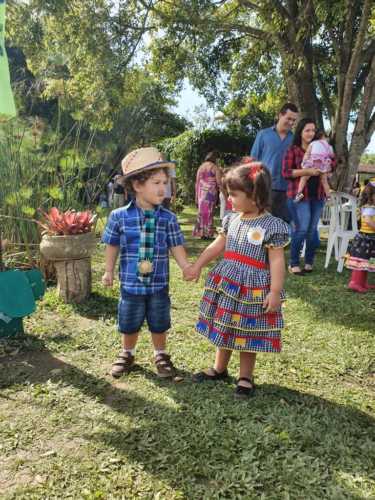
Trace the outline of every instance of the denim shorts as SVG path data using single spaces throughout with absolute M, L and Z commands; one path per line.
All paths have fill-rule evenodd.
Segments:
M 138 332 L 146 319 L 149 329 L 151 333 L 164 333 L 171 327 L 170 310 L 170 300 L 168 287 L 149 295 L 137 295 L 131 294 L 121 289 L 121 296 L 118 307 L 118 329 L 121 333 L 128 334 L 134 334 Z

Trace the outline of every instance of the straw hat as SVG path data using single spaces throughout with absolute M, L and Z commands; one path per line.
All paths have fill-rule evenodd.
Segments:
M 146 147 L 134 150 L 127 155 L 122 161 L 121 165 L 123 170 L 124 178 L 128 178 L 146 170 L 161 168 L 175 168 L 175 163 L 170 161 L 165 160 L 165 156 L 154 147 Z

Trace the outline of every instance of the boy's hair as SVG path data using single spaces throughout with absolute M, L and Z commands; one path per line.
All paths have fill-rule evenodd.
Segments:
M 125 183 L 126 189 L 130 190 L 130 191 L 134 192 L 133 185 L 133 181 L 137 181 L 141 184 L 143 184 L 156 173 L 163 171 L 167 177 L 168 179 L 169 177 L 169 169 L 164 167 L 158 167 L 160 168 L 151 169 L 139 172 L 138 174 L 135 174 L 127 178 L 126 177 Z
M 299 111 L 296 105 L 292 103 L 288 102 L 287 102 L 280 108 L 279 113 L 280 114 L 284 115 L 286 114 L 288 110 L 294 112 L 294 113 L 298 113 Z
M 375 194 L 375 182 L 374 182 L 370 180 L 365 187 L 361 194 L 360 201 L 360 206 L 373 203 L 373 197 Z
M 223 184 L 226 190 L 241 191 L 254 200 L 259 210 L 263 211 L 270 208 L 271 178 L 269 171 L 261 162 L 254 162 L 248 164 L 235 167 L 225 174 Z

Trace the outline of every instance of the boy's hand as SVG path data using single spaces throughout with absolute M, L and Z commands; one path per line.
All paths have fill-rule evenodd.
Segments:
M 113 285 L 114 275 L 113 271 L 106 271 L 103 276 L 102 279 L 102 284 L 105 286 L 112 287 Z
M 272 292 L 269 292 L 264 300 L 263 304 L 263 308 L 264 308 L 266 313 L 271 312 L 276 312 L 278 308 L 279 308 L 281 304 L 280 293 L 270 291 Z
M 199 277 L 200 277 L 201 269 L 191 264 L 183 270 L 183 275 L 185 280 L 188 281 L 198 281 Z

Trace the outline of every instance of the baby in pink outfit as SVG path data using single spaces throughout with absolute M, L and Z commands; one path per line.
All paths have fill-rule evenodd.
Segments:
M 302 163 L 302 168 L 317 168 L 321 173 L 321 181 L 328 200 L 330 197 L 330 187 L 328 181 L 328 175 L 332 169 L 332 162 L 335 157 L 332 146 L 328 143 L 327 138 L 323 131 L 318 131 L 316 137 L 317 137 L 309 146 L 304 156 Z M 295 198 L 296 203 L 300 201 L 304 198 L 303 191 L 310 176 L 302 176 L 300 179 L 298 192 Z

